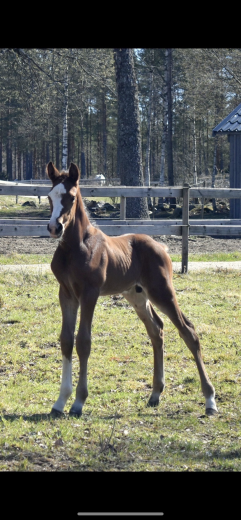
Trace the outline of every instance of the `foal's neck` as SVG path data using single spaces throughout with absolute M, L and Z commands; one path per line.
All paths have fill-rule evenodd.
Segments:
M 80 191 L 80 189 L 78 189 L 76 197 L 77 198 L 76 203 L 75 219 L 79 219 L 81 222 L 82 227 L 84 227 L 90 224 L 90 223 L 87 212 L 86 211 L 85 205 L 82 198 Z
M 76 203 L 72 217 L 72 218 L 65 231 L 62 239 L 60 245 L 65 249 L 71 248 L 77 244 L 79 244 L 83 241 L 86 234 L 87 227 L 90 225 L 90 221 L 86 212 L 84 203 L 79 189 L 78 189 L 76 197 Z

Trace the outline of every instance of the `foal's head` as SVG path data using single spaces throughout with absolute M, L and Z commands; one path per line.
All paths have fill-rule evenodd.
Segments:
M 61 238 L 66 228 L 73 217 L 75 208 L 80 174 L 78 167 L 73 163 L 70 164 L 69 172 L 64 172 L 60 173 L 55 167 L 52 162 L 49 162 L 47 166 L 47 174 L 52 182 L 53 186 L 48 195 L 48 198 L 50 203 L 51 217 L 47 227 L 51 237 L 54 238 Z

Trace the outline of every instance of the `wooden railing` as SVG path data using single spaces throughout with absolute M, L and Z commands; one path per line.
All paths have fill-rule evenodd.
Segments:
M 81 186 L 82 196 L 87 198 L 100 197 L 120 198 L 120 219 L 94 219 L 100 229 L 108 235 L 117 235 L 127 233 L 144 233 L 150 235 L 173 235 L 182 236 L 182 273 L 188 272 L 188 235 L 234 236 L 241 237 L 241 220 L 221 219 L 189 220 L 189 198 L 210 199 L 214 198 L 229 199 L 241 198 L 241 189 L 215 188 L 190 188 L 187 184 L 184 187 L 143 187 L 107 186 L 100 187 L 92 186 Z M 178 198 L 183 200 L 182 209 L 182 219 L 174 220 L 169 219 L 157 220 L 142 220 L 126 219 L 126 197 L 153 197 Z M 34 236 L 49 237 L 45 220 L 7 219 L 0 219 L 0 236 Z M 47 196 L 49 192 L 49 186 L 0 182 L 0 195 L 23 196 L 33 196 L 40 197 Z

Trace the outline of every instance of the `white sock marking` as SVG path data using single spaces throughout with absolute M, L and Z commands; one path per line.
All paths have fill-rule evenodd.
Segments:
M 206 409 L 210 408 L 213 409 L 217 410 L 217 408 L 215 400 L 215 396 L 210 396 L 212 397 L 206 398 Z
M 65 405 L 67 400 L 70 396 L 72 392 L 72 361 L 69 361 L 64 355 L 62 358 L 62 377 L 59 397 L 55 404 L 54 404 L 53 408 L 61 412 L 63 411 Z

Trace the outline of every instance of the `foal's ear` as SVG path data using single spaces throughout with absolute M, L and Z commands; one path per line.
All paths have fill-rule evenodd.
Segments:
M 52 162 L 49 162 L 46 169 L 49 177 L 52 182 L 53 183 L 60 174 L 58 170 L 57 170 Z
M 80 172 L 78 168 L 75 164 L 71 162 L 69 170 L 69 178 L 73 184 L 77 184 L 80 178 Z

